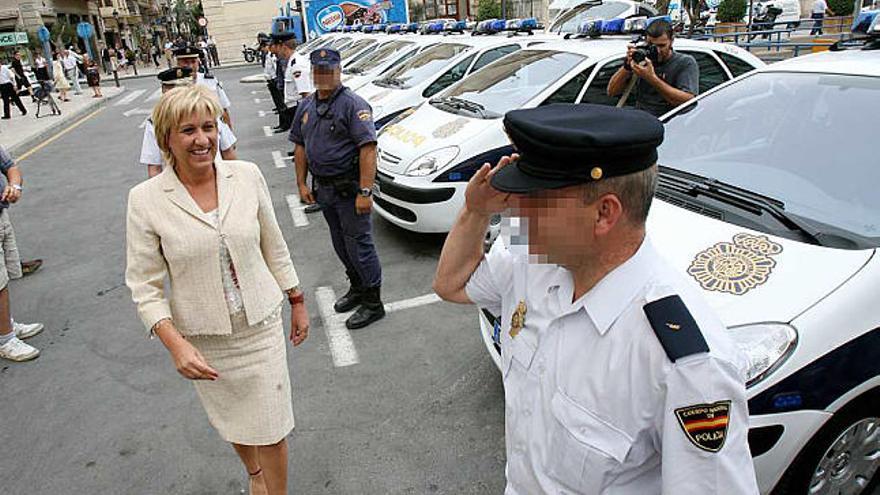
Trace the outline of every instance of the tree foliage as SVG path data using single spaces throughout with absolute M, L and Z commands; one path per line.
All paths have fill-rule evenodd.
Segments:
M 854 8 L 854 2 L 851 0 L 827 0 L 827 3 L 830 10 L 833 11 L 836 16 L 841 16 L 852 15 Z
M 480 0 L 478 4 L 477 15 L 477 20 L 480 21 L 488 19 L 496 19 L 501 17 L 501 4 L 499 0 Z
M 741 22 L 746 14 L 748 6 L 746 0 L 722 0 L 718 7 L 717 16 L 717 21 L 730 23 Z

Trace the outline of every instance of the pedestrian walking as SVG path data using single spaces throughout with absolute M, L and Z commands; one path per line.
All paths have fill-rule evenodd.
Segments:
M 36 101 L 29 79 L 25 73 L 21 57 L 21 53 L 16 51 L 13 56 L 13 60 L 11 62 L 11 67 L 15 75 L 16 84 L 19 89 L 19 92 L 26 90 L 31 97 L 32 101 Z
M 345 268 L 351 286 L 345 295 L 335 302 L 334 310 L 341 313 L 358 308 L 345 322 L 347 329 L 362 328 L 384 317 L 385 312 L 381 297 L 381 267 L 373 240 L 371 219 L 372 193 L 376 171 L 376 131 L 370 104 L 341 84 L 340 55 L 335 49 L 317 49 L 310 54 L 313 82 L 317 91 L 299 104 L 291 127 L 289 139 L 295 144 L 295 161 L 297 182 L 300 196 L 307 204 L 318 203 L 328 225 L 334 250 Z M 308 172 L 314 177 L 314 191 L 308 187 L 306 180 Z
M 215 39 L 212 35 L 209 35 L 207 39 L 208 50 L 213 61 L 213 65 L 219 67 L 220 65 L 219 55 Z
M 164 53 L 167 66 L 170 70 L 173 66 L 172 60 L 173 54 L 174 44 L 170 40 L 165 43 L 164 48 Z
M 174 53 L 178 67 L 186 67 L 192 70 L 194 80 L 196 84 L 205 86 L 214 92 L 223 110 L 223 119 L 231 129 L 233 126 L 230 111 L 231 103 L 223 87 L 222 83 L 211 74 L 205 74 L 200 72 L 199 49 L 189 44 L 175 50 Z
M 49 63 L 42 54 L 37 53 L 34 58 L 34 71 L 36 79 L 40 82 L 50 81 L 51 79 L 48 68 Z
M 503 158 L 494 168 L 486 164 L 472 177 L 465 191 L 465 204 L 443 247 L 434 282 L 435 292 L 446 301 L 475 304 L 499 316 L 505 406 L 507 494 L 556 493 L 633 493 L 757 495 L 758 489 L 747 440 L 749 421 L 744 374 L 747 359 L 732 342 L 725 327 L 702 296 L 654 248 L 644 228 L 657 182 L 657 146 L 663 141 L 663 124 L 642 110 L 599 105 L 554 105 L 508 112 L 502 123 L 518 155 Z M 527 228 L 527 252 L 498 239 L 486 256 L 482 247 L 491 216 L 512 209 Z
M 158 46 L 156 45 L 151 45 L 150 52 L 152 60 L 156 69 L 160 68 L 159 58 L 160 50 Z
M 10 105 L 14 103 L 18 108 L 22 115 L 27 115 L 27 111 L 18 95 L 18 91 L 15 80 L 15 74 L 5 59 L 0 64 L 0 95 L 3 101 L 3 114 L 2 119 L 10 119 Z
M 204 38 L 205 37 L 200 37 L 197 44 L 200 54 L 199 53 L 200 62 L 204 68 L 210 69 L 213 65 L 213 61 L 211 57 L 209 52 L 207 43 Z
M 141 153 L 139 162 L 147 167 L 148 176 L 152 177 L 161 173 L 165 162 L 157 141 L 151 117 L 145 121 Z M 194 82 L 191 75 L 191 68 L 175 68 L 163 71 L 156 76 L 160 80 L 161 89 L 163 94 L 177 87 L 186 86 L 192 86 Z M 218 154 L 215 160 L 236 160 L 237 156 L 235 148 L 237 138 L 229 127 L 222 120 L 218 118 Z
M 93 98 L 99 98 L 103 97 L 100 85 L 100 71 L 96 62 L 87 55 L 83 55 L 86 77 L 88 86 L 93 90 Z
M 117 50 L 117 70 L 121 68 L 124 74 L 128 74 L 129 63 L 127 56 L 127 48 L 123 47 L 118 49 Z
M 71 101 L 68 97 L 68 92 L 70 88 L 70 83 L 66 77 L 60 53 L 55 53 L 53 63 L 54 85 L 57 90 L 58 90 L 61 101 L 67 102 Z
M 81 95 L 82 93 L 81 87 L 79 81 L 79 71 L 78 66 L 80 59 L 76 53 L 69 50 L 62 49 L 61 56 L 61 61 L 63 68 L 64 75 L 68 80 L 74 91 L 74 95 Z
M 44 327 L 41 323 L 25 324 L 15 322 L 11 316 L 9 290 L 8 285 L 10 280 L 22 277 L 21 266 L 13 227 L 8 211 L 11 204 L 15 204 L 21 197 L 23 189 L 20 170 L 6 150 L 0 145 L 0 191 L 0 251 L 0 298 L 0 358 L 18 362 L 30 360 L 38 357 L 40 350 L 22 341 L 40 333 Z
M 836 14 L 832 11 L 825 0 L 814 0 L 811 13 L 811 17 L 814 21 L 814 25 L 809 35 L 823 35 L 823 22 L 826 14 L 833 16 Z
M 285 298 L 291 306 L 290 342 L 297 347 L 308 337 L 309 317 L 285 240 L 275 217 L 273 203 L 266 183 L 256 163 L 216 161 L 217 128 L 213 125 L 223 112 L 212 93 L 203 86 L 176 88 L 162 96 L 152 115 L 160 147 L 170 163 L 163 173 L 134 187 L 128 197 L 126 281 L 145 327 L 165 345 L 179 373 L 192 381 L 210 422 L 224 440 L 232 444 L 249 474 L 250 493 L 276 495 L 287 494 L 287 436 L 295 426 L 281 310 Z M 166 277 L 171 292 L 165 292 Z

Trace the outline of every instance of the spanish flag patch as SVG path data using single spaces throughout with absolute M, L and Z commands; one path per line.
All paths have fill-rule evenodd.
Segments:
M 727 400 L 706 404 L 701 404 L 675 409 L 675 413 L 679 423 L 686 436 L 694 445 L 703 450 L 714 453 L 719 451 L 724 445 L 728 428 L 731 401 Z

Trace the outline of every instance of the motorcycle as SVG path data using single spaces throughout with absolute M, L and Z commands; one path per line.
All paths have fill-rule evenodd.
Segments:
M 750 31 L 766 31 L 774 29 L 777 17 L 784 11 L 772 3 L 767 3 L 759 2 L 755 8 L 755 13 L 750 27 Z M 764 39 L 769 39 L 770 34 L 764 33 L 760 36 Z M 759 35 L 749 35 L 749 42 Z
M 256 49 L 252 47 L 248 47 L 245 43 L 243 46 L 242 54 L 246 62 L 253 63 L 259 58 L 260 52 Z

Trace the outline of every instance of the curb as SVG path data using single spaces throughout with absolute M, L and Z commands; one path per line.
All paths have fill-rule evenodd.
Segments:
M 14 146 L 7 149 L 10 155 L 16 157 L 53 135 L 62 128 L 67 126 L 84 116 L 106 105 L 112 100 L 125 93 L 125 87 L 120 85 L 121 91 L 113 96 L 107 96 L 84 107 L 72 113 L 62 115 L 62 119 L 55 121 L 50 125 L 44 129 L 29 137 Z

